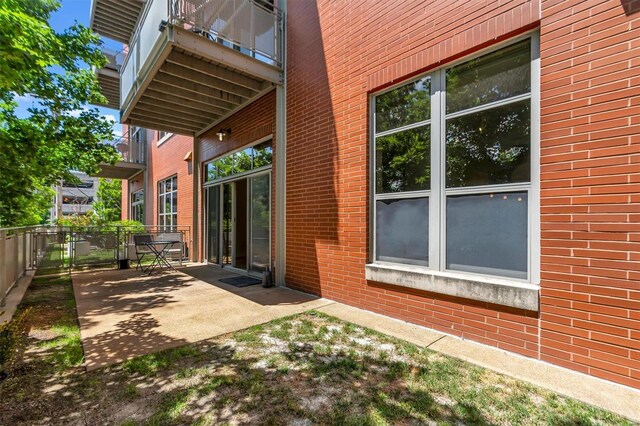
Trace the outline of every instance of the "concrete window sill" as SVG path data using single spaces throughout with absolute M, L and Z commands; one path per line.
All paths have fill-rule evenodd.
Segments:
M 539 311 L 539 285 L 498 278 L 478 276 L 471 274 L 448 272 L 439 272 L 430 270 L 426 267 L 407 265 L 380 263 L 374 263 L 365 265 L 365 275 L 367 280 L 448 295 L 534 311 Z

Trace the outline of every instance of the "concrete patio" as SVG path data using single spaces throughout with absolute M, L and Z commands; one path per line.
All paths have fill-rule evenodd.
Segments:
M 285 288 L 266 289 L 259 285 L 239 288 L 223 283 L 218 280 L 236 275 L 215 267 L 200 265 L 191 265 L 174 272 L 165 272 L 147 276 L 136 270 L 105 270 L 74 274 L 72 276 L 87 370 L 93 370 L 138 356 L 207 339 L 270 321 L 274 319 L 321 307 L 332 302 Z

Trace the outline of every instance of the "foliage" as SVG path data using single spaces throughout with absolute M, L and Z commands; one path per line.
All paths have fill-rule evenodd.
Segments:
M 48 195 L 47 188 L 62 179 L 72 180 L 71 169 L 91 174 L 97 173 L 99 163 L 115 163 L 118 157 L 114 148 L 100 142 L 112 138 L 112 125 L 95 109 L 86 108 L 85 104 L 105 101 L 90 66 L 102 67 L 107 61 L 100 49 L 100 39 L 87 28 L 77 24 L 60 33 L 54 31 L 47 22 L 53 12 L 60 7 L 59 1 L 51 0 L 2 0 L 0 4 L 0 226 L 21 225 L 38 222 L 44 211 L 43 204 Z M 21 119 L 16 112 L 18 97 L 33 98 L 35 105 L 28 109 L 29 116 Z
M 122 184 L 121 180 L 100 178 L 96 196 L 97 196 L 97 200 L 93 205 L 94 212 L 96 216 L 96 220 L 100 223 L 106 223 L 118 221 L 121 217 Z
M 78 215 L 64 216 L 57 219 L 56 225 L 66 227 L 80 228 L 94 226 L 94 216 L 92 212 L 90 212 L 84 215 Z
M 115 231 L 117 227 L 126 228 L 127 232 L 137 233 L 141 233 L 145 232 L 145 226 L 140 222 L 133 220 L 120 220 L 118 221 L 114 221 L 104 225 L 102 229 L 106 231 Z
M 0 370 L 4 369 L 12 359 L 17 349 L 22 341 L 22 336 L 24 329 L 23 324 L 25 318 L 30 314 L 30 308 L 27 308 L 16 315 L 11 321 L 0 324 Z

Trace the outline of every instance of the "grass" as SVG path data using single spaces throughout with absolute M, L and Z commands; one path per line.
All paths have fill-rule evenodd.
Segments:
M 611 413 L 497 373 L 313 311 L 277 320 L 204 342 L 142 356 L 111 367 L 86 373 L 81 366 L 83 357 L 70 277 L 36 277 L 21 306 L 33 308 L 27 319 L 29 328 L 26 349 L 11 370 L 11 377 L 0 385 L 0 424 L 67 424 L 71 423 L 132 425 L 305 424 L 382 425 L 392 424 L 567 425 L 624 425 L 633 423 Z

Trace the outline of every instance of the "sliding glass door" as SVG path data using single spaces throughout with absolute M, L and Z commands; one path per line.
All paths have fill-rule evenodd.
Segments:
M 206 257 L 208 262 L 225 267 L 231 267 L 254 274 L 261 274 L 270 264 L 271 247 L 270 242 L 271 227 L 270 172 L 266 171 L 258 174 L 236 179 L 206 188 Z

